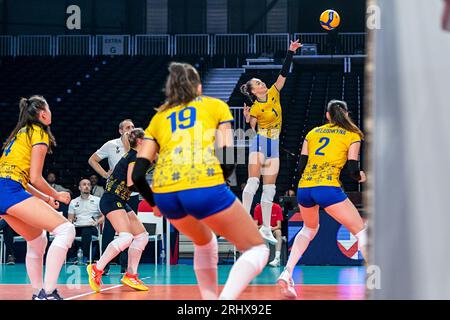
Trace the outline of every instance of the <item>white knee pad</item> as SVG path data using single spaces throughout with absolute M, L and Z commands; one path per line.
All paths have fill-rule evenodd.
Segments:
M 267 264 L 270 252 L 270 251 L 266 245 L 262 244 L 251 248 L 247 250 L 243 253 L 239 259 L 241 259 L 245 261 L 254 267 L 259 274 Z
M 304 226 L 299 233 L 299 236 L 302 236 L 311 241 L 313 240 L 317 233 L 319 229 L 320 225 L 318 225 L 317 228 L 314 229 Z
M 76 234 L 74 225 L 69 222 L 67 222 L 62 224 L 55 228 L 52 232 L 54 236 L 54 239 L 52 243 L 54 245 L 68 250 L 71 247 L 74 240 Z
M 261 202 L 267 202 L 272 203 L 276 193 L 276 185 L 274 184 L 267 184 L 263 185 L 263 190 L 261 198 Z
M 255 195 L 255 194 L 259 187 L 260 182 L 259 178 L 255 177 L 250 177 L 249 179 L 248 177 L 247 183 L 243 191 L 244 192 L 249 193 L 253 195 Z
M 43 231 L 40 236 L 30 241 L 27 241 L 27 249 L 26 256 L 30 258 L 41 258 L 44 256 L 48 241 L 46 231 Z
M 111 246 L 112 244 L 116 250 L 117 249 L 119 251 L 123 251 L 128 248 L 129 248 L 133 240 L 133 236 L 131 233 L 125 232 L 120 232 L 118 238 L 111 242 Z
M 367 227 L 365 227 L 365 228 L 356 234 L 355 236 L 358 240 L 358 247 L 359 249 L 364 246 L 366 246 L 368 241 L 367 236 Z
M 194 270 L 209 269 L 216 269 L 218 261 L 218 245 L 217 240 L 215 235 L 213 234 L 211 241 L 207 244 L 200 246 L 194 244 Z
M 138 250 L 142 252 L 145 248 L 148 242 L 148 238 L 149 234 L 147 232 L 143 232 L 143 233 L 136 235 L 133 240 L 129 248 L 132 249 L 132 248 Z

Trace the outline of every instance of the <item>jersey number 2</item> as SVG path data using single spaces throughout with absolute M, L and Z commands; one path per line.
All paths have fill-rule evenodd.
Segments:
M 172 132 L 176 131 L 178 129 L 187 129 L 193 127 L 195 123 L 196 119 L 196 110 L 194 107 L 190 106 L 185 108 L 179 112 L 174 112 L 169 116 L 166 118 L 171 120 L 171 128 Z
M 315 154 L 318 155 L 323 156 L 326 154 L 321 152 L 329 143 L 330 141 L 331 140 L 327 137 L 322 137 L 319 141 L 319 143 L 323 143 L 323 145 L 316 150 Z

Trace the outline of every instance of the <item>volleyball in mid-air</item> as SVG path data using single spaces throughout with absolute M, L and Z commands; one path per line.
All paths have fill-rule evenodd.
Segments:
M 338 13 L 334 10 L 329 9 L 323 12 L 320 17 L 320 23 L 323 29 L 330 31 L 338 27 L 340 23 L 340 17 Z

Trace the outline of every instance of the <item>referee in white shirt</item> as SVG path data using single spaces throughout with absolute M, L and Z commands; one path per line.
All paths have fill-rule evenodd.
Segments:
M 89 164 L 100 176 L 106 179 L 110 176 L 116 165 L 122 157 L 130 149 L 128 138 L 129 132 L 135 128 L 131 119 L 126 119 L 119 123 L 119 132 L 121 136 L 120 138 L 114 139 L 107 142 L 89 158 Z M 102 249 L 105 250 L 109 243 L 114 239 L 115 231 L 108 219 L 106 219 L 102 237 Z M 139 197 L 139 193 L 133 192 L 127 204 L 136 212 L 138 212 Z M 124 250 L 120 256 L 121 271 L 126 271 L 127 267 L 127 250 Z M 109 169 L 107 172 L 104 169 L 99 163 L 106 158 L 108 159 Z M 105 269 L 105 276 L 109 268 L 109 264 Z
M 91 188 L 91 182 L 87 179 L 83 179 L 79 183 L 80 196 L 72 200 L 70 203 L 68 211 L 68 219 L 76 226 L 76 236 L 81 236 L 81 246 L 83 253 L 83 263 L 87 262 L 87 257 L 89 253 L 90 244 L 92 240 L 92 236 L 98 236 L 98 232 L 97 227 L 103 223 L 105 219 L 99 208 L 100 198 L 97 197 L 90 194 Z

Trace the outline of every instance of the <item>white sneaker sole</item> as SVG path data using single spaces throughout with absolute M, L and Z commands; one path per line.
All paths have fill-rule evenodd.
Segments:
M 277 282 L 278 284 L 281 288 L 281 292 L 283 296 L 289 299 L 293 299 L 297 298 L 297 294 L 289 290 L 289 286 L 287 282 L 286 281 L 282 279 L 278 279 Z
M 268 242 L 273 245 L 276 245 L 278 241 L 272 236 L 273 237 L 266 236 L 264 233 L 260 232 L 261 235 L 264 239 L 265 240 Z

